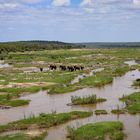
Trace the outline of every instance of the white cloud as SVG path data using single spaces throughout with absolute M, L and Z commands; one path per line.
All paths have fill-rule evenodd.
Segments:
M 39 3 L 45 0 L 20 0 L 21 2 L 31 4 Z
M 93 0 L 83 0 L 80 5 L 80 6 L 85 7 L 93 7 L 94 5 L 94 4 Z
M 20 5 L 16 3 L 0 3 L 0 9 L 9 9 L 7 8 L 12 9 L 16 8 Z
M 53 0 L 52 5 L 55 6 L 59 6 L 57 7 L 62 6 L 69 6 L 71 4 L 71 0 Z
M 140 6 L 140 0 L 133 0 L 133 4 L 136 6 Z

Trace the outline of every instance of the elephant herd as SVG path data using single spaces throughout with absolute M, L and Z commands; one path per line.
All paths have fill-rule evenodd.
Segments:
M 79 70 L 83 70 L 84 68 L 85 67 L 76 65 L 72 66 L 69 66 L 61 65 L 58 67 L 55 65 L 50 65 L 49 68 L 51 70 L 56 70 L 58 68 L 63 71 L 66 71 L 67 70 L 71 72 Z

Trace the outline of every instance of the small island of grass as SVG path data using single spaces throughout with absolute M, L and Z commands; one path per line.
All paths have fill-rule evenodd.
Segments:
M 103 98 L 97 98 L 97 96 L 95 95 L 90 95 L 88 96 L 82 97 L 76 96 L 72 96 L 71 99 L 72 105 L 79 105 L 90 104 L 94 104 L 104 102 L 107 100 Z
M 88 117 L 92 115 L 92 112 L 88 112 L 74 111 L 75 112 L 66 113 L 54 114 L 56 113 L 48 114 L 44 114 L 46 113 L 41 114 L 37 117 L 34 116 L 29 118 L 9 123 L 5 125 L 1 125 L 0 128 L 0 132 L 3 132 L 17 130 L 26 130 L 30 128 L 32 126 L 36 127 L 34 129 L 48 128 L 52 126 L 61 124 L 67 122 L 67 121 L 76 119 L 81 118 Z
M 72 140 L 105 140 L 106 137 L 109 137 L 110 140 L 123 140 L 124 136 L 123 132 L 122 131 L 124 126 L 123 125 L 121 122 L 117 121 L 115 123 L 115 121 L 113 122 L 100 122 L 93 124 L 88 124 L 81 127 L 77 129 L 73 128 L 69 128 L 68 130 L 69 132 L 69 136 L 71 139 Z
M 126 110 L 124 109 L 115 109 L 110 112 L 114 114 L 119 114 L 117 115 L 121 114 L 125 114 L 126 112 Z
M 105 85 L 113 82 L 113 77 L 108 75 L 97 74 L 96 76 L 92 76 L 84 78 L 85 79 L 80 80 L 80 85 L 84 86 L 88 86 L 95 87 L 93 86 L 97 87 L 101 87 Z
M 132 86 L 136 87 L 140 87 L 140 78 L 138 79 L 137 79 L 134 81 Z
M 48 91 L 48 94 L 59 94 L 71 92 L 75 91 L 81 88 L 79 87 L 81 86 L 69 85 L 56 85 L 51 87 L 50 87 Z
M 106 110 L 95 110 L 95 114 L 98 115 L 103 115 L 108 114 Z
M 125 102 L 127 111 L 132 114 L 140 113 L 140 92 L 135 92 L 137 93 L 134 93 L 128 96 L 124 96 L 121 98 L 119 99 L 124 102 Z
M 34 135 L 36 136 L 32 135 L 34 136 L 24 133 L 20 133 L 3 136 L 0 136 L 0 140 L 44 140 L 45 136 L 46 138 L 47 132 L 47 131 L 43 132 L 39 132 L 41 133 Z
M 16 99 L 14 98 L 18 98 L 18 94 L 3 94 L 1 95 L 0 96 L 0 108 L 10 107 L 8 108 L 12 107 L 16 107 L 20 106 L 27 105 L 29 104 L 30 100 L 26 100 Z

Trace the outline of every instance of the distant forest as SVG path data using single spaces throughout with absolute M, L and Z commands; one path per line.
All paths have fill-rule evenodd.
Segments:
M 140 48 L 140 42 L 132 43 L 67 43 L 56 41 L 42 41 L 36 40 L 34 41 L 24 41 L 10 42 L 6 42 L 0 43 L 0 55 L 10 52 L 16 52 L 33 51 L 48 50 L 59 49 L 66 49 L 83 48 Z
M 32 51 L 50 50 L 57 49 L 68 49 L 81 48 L 85 48 L 85 45 L 79 44 L 66 43 L 62 42 L 54 41 L 19 41 L 17 42 L 6 42 L 0 43 L 0 60 L 3 60 L 4 58 L 7 54 L 7 53 L 12 52 L 17 52 Z
M 91 42 L 87 43 L 76 43 L 79 45 L 85 45 L 87 49 L 88 48 L 140 48 L 140 42 L 105 42 L 99 43 L 101 42 L 97 43 L 91 43 L 93 42 L 89 43 Z
M 68 49 L 77 48 L 81 48 L 85 47 L 85 45 L 79 44 L 66 43 L 62 42 L 54 41 L 20 41 L 16 42 L 8 42 L 0 43 L 0 53 L 5 52 L 17 52 L 32 51 L 46 50 L 59 49 Z

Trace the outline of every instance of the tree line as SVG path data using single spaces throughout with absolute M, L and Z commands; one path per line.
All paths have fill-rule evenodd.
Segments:
M 0 59 L 4 59 L 3 58 L 7 53 L 12 52 L 17 52 L 32 51 L 50 50 L 57 49 L 68 49 L 81 48 L 85 48 L 85 45 L 81 45 L 69 43 L 67 43 L 56 41 L 41 41 L 37 40 L 39 41 L 26 41 L 10 42 L 4 42 L 2 43 L 1 41 L 0 46 Z

